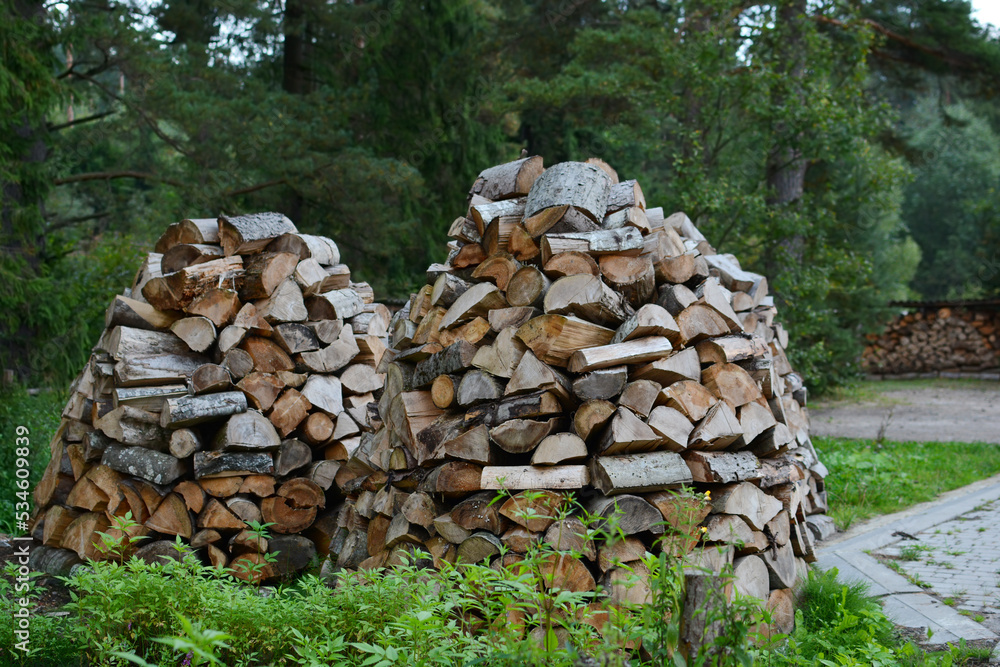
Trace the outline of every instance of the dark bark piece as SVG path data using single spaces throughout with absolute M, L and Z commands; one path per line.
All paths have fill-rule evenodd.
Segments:
M 615 254 L 629 256 L 639 256 L 644 248 L 643 234 L 632 226 L 620 229 L 543 235 L 541 242 L 542 260 L 545 265 L 557 254 L 569 252 L 580 252 L 596 257 Z
M 312 461 L 312 452 L 308 445 L 296 439 L 284 440 L 274 456 L 274 474 L 279 477 L 285 477 L 308 466 Z
M 256 453 L 252 452 L 203 452 L 195 452 L 193 460 L 194 475 L 196 479 L 223 477 L 235 477 L 247 475 L 268 475 L 273 474 L 274 468 L 272 456 L 265 452 Z
M 228 390 L 232 385 L 232 381 L 229 372 L 221 366 L 214 364 L 204 364 L 195 370 L 192 375 L 190 384 L 192 393 L 196 395 L 205 394 L 212 392 Z
M 610 213 L 631 207 L 637 207 L 645 210 L 645 199 L 643 195 L 642 190 L 637 180 L 631 179 L 616 184 L 612 186 L 609 192 L 607 211 Z
M 472 362 L 478 350 L 471 344 L 466 341 L 459 341 L 418 363 L 415 369 L 412 382 L 414 388 L 420 388 L 431 384 L 437 376 L 444 374 L 457 373 L 464 371 L 472 367 Z

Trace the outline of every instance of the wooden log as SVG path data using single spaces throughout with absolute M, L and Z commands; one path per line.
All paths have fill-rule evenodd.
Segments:
M 114 359 L 119 361 L 126 358 L 156 355 L 176 355 L 185 354 L 190 351 L 186 343 L 173 333 L 132 328 L 133 327 L 118 326 L 112 331 L 108 340 L 107 351 Z
M 550 280 L 538 269 L 532 266 L 524 266 L 519 269 L 510 279 L 506 286 L 506 297 L 509 304 L 516 307 L 541 307 L 545 296 L 552 284 Z
M 506 240 L 509 236 L 510 232 L 516 225 L 515 223 L 506 224 L 500 220 L 488 229 L 485 241 L 487 251 L 491 255 L 474 269 L 471 276 L 474 280 L 491 282 L 502 291 L 506 291 L 513 276 L 519 269 L 520 265 L 506 250 Z M 499 227 L 500 238 L 495 241 L 491 241 L 491 232 Z
M 247 400 L 243 392 L 232 391 L 194 396 L 187 396 L 165 399 L 160 417 L 160 425 L 166 428 L 176 429 L 194 425 L 218 419 L 242 412 L 247 409 Z
M 274 457 L 274 474 L 279 477 L 285 477 L 308 466 L 312 461 L 312 451 L 306 444 L 296 439 L 290 439 L 282 442 Z
M 582 401 L 597 399 L 602 399 L 606 400 L 614 398 L 620 394 L 624 388 L 628 375 L 626 366 L 619 366 L 610 368 L 594 370 L 574 379 L 572 383 L 573 394 Z
M 501 219 L 518 220 L 523 216 L 525 199 L 516 198 L 477 204 L 470 207 L 469 212 L 470 217 L 481 231 L 483 236 L 483 247 L 486 248 L 485 238 L 489 226 Z M 492 254 L 487 248 L 486 255 Z
M 600 270 L 596 260 L 585 252 L 573 251 L 567 251 L 554 254 L 544 262 L 543 272 L 552 280 L 575 275 L 585 275 L 600 276 Z
M 261 251 L 274 239 L 284 234 L 293 234 L 298 232 L 295 226 L 288 218 L 279 213 L 259 213 L 233 217 L 219 217 L 219 241 L 227 256 L 238 254 L 249 254 Z
M 679 328 L 675 321 L 668 311 L 656 304 L 646 304 L 641 307 L 618 328 L 611 342 L 615 344 L 651 336 L 659 336 L 666 337 L 672 345 L 679 346 L 682 342 Z
M 593 527 L 599 530 L 612 530 L 620 534 L 629 535 L 645 532 L 656 534 L 663 534 L 662 516 L 659 510 L 641 497 L 627 494 L 610 496 L 596 495 L 584 502 L 585 509 L 597 520 Z
M 602 456 L 592 459 L 590 466 L 592 485 L 606 495 L 613 495 L 621 493 L 634 493 L 652 491 L 660 491 L 672 488 L 678 488 L 692 480 L 691 474 L 683 459 L 678 454 L 671 452 L 651 452 L 653 453 L 613 456 Z
M 531 490 L 518 493 L 513 495 L 502 504 L 499 509 L 500 514 L 520 526 L 532 532 L 542 532 L 547 530 L 557 518 L 566 502 L 566 496 L 555 492 L 543 490 Z
M 514 419 L 527 419 L 541 417 L 551 418 L 562 413 L 562 406 L 554 393 L 547 391 L 543 391 L 530 394 L 506 397 L 496 402 L 478 405 L 469 409 L 466 414 L 466 422 L 470 424 L 484 423 L 488 426 L 492 427 Z
M 275 450 L 280 446 L 281 441 L 272 423 L 257 410 L 248 410 L 245 412 L 236 414 L 230 417 L 225 426 L 216 433 L 212 443 L 212 450 L 225 452 L 236 451 L 261 452 Z
M 604 428 L 616 413 L 617 407 L 608 401 L 600 399 L 592 399 L 583 403 L 574 415 L 574 431 L 585 441 L 590 441 L 591 437 L 601 433 Z
M 278 371 L 292 371 L 295 366 L 291 359 L 278 344 L 268 338 L 258 337 L 249 337 L 242 341 L 239 347 L 249 354 L 253 362 L 253 370 L 265 373 L 274 373 Z
M 275 374 L 256 372 L 251 372 L 237 383 L 237 387 L 244 393 L 249 405 L 258 410 L 263 411 L 269 410 L 285 385 Z
M 610 288 L 599 277 L 583 274 L 561 278 L 553 283 L 546 293 L 544 299 L 544 309 L 546 313 L 568 315 L 574 315 L 595 323 L 605 325 L 619 325 L 632 314 L 631 308 L 626 304 L 621 295 Z
M 98 559 L 100 555 L 100 539 L 98 533 L 107 531 L 111 523 L 103 513 L 93 512 L 88 512 L 82 514 L 67 525 L 63 532 L 63 536 L 59 547 L 73 551 L 82 559 Z
M 531 156 L 485 169 L 478 176 L 470 191 L 470 195 L 479 195 L 490 200 L 500 200 L 523 196 L 528 194 L 536 180 L 544 171 L 543 162 L 541 156 Z
M 673 408 L 665 406 L 658 406 L 651 411 L 646 423 L 660 438 L 660 444 L 663 448 L 675 452 L 680 452 L 686 450 L 694 425 L 680 412 Z
M 565 162 L 554 165 L 538 176 L 528 195 L 524 213 L 525 219 L 530 219 L 546 209 L 567 205 L 572 207 L 598 224 L 604 219 L 608 198 L 611 188 L 611 180 L 603 170 L 596 166 L 578 162 Z M 537 235 L 527 223 L 526 225 L 533 235 Z
M 629 408 L 619 407 L 611 419 L 610 423 L 597 444 L 597 451 L 604 455 L 609 455 L 630 452 L 637 452 L 650 451 L 658 447 L 662 441 L 661 437 L 642 421 Z
M 231 287 L 241 280 L 243 272 L 242 258 L 238 256 L 218 259 L 191 266 L 161 277 L 153 278 L 142 287 L 142 294 L 148 303 L 160 310 L 179 310 L 191 305 L 194 300 L 210 288 Z
M 195 431 L 186 428 L 182 428 L 173 431 L 170 436 L 169 453 L 179 459 L 185 459 L 203 448 L 203 444 L 200 437 Z
M 693 660 L 699 656 L 705 656 L 710 660 L 722 652 L 722 646 L 717 641 L 724 631 L 724 625 L 721 620 L 724 608 L 728 605 L 728 587 L 724 580 L 716 574 L 689 570 L 684 573 L 684 589 L 683 612 L 680 621 L 680 654 L 686 660 Z
M 719 400 L 698 382 L 691 380 L 683 380 L 671 384 L 663 389 L 656 401 L 678 411 L 693 422 L 701 420 Z
M 508 328 L 499 332 L 493 344 L 480 346 L 472 360 L 472 365 L 497 377 L 510 378 L 527 348 L 521 339 L 517 337 L 518 330 Z
M 589 569 L 579 560 L 572 555 L 562 554 L 549 554 L 544 557 L 539 572 L 543 584 L 548 589 L 582 592 L 593 591 L 596 587 L 596 583 Z
M 540 311 L 536 308 L 530 307 L 509 307 L 490 311 L 488 315 L 488 322 L 492 330 L 499 333 L 506 329 L 511 328 L 516 329 L 534 317 L 539 315 Z
M 489 430 L 491 440 L 504 451 L 514 454 L 522 454 L 530 452 L 538 445 L 540 441 L 551 433 L 559 423 L 559 419 L 551 419 L 547 421 L 541 421 L 526 419 L 511 419 Z
M 470 407 L 484 402 L 495 401 L 503 395 L 503 388 L 493 376 L 483 371 L 477 370 L 471 370 L 464 374 L 458 386 L 455 400 L 460 407 Z
M 557 520 L 546 529 L 543 541 L 559 552 L 568 552 L 572 554 L 577 554 L 591 561 L 595 560 L 597 556 L 594 539 L 597 530 L 588 527 L 577 516 L 571 516 L 566 518 Z
M 69 525 L 81 515 L 81 512 L 68 508 L 57 505 L 53 505 L 45 513 L 42 544 L 46 546 L 55 547 L 59 547 L 61 543 L 65 530 Z
M 568 252 L 582 252 L 597 258 L 606 255 L 639 256 L 644 248 L 642 233 L 631 226 L 619 229 L 555 234 L 546 234 L 542 236 L 541 245 L 542 260 L 545 265 L 556 254 Z
M 699 298 L 698 303 L 704 304 L 714 310 L 732 331 L 738 331 L 743 329 L 739 319 L 733 310 L 729 298 L 717 279 L 713 277 L 708 277 L 694 292 Z
M 475 284 L 460 296 L 456 300 L 448 309 L 441 321 L 441 328 L 448 329 L 455 325 L 479 316 L 486 317 L 491 309 L 508 307 L 508 305 L 503 295 L 496 286 L 487 282 Z
M 479 563 L 486 561 L 499 554 L 502 548 L 500 540 L 494 535 L 484 531 L 480 531 L 469 536 L 458 546 L 457 555 L 457 560 L 466 563 Z
M 323 412 L 314 412 L 309 414 L 300 427 L 303 439 L 311 445 L 318 445 L 326 443 L 333 437 L 335 428 L 334 421 Z
M 334 373 L 343 368 L 358 356 L 360 351 L 357 342 L 354 337 L 351 327 L 343 327 L 339 332 L 337 338 L 326 347 L 320 350 L 301 353 L 297 358 L 307 369 L 315 373 Z
M 646 379 L 651 380 L 665 387 L 679 381 L 688 380 L 700 381 L 701 375 L 701 369 L 696 350 L 692 348 L 687 348 L 642 366 L 631 373 L 631 379 Z
M 300 260 L 315 259 L 320 265 L 327 266 L 338 265 L 340 261 L 340 253 L 336 244 L 330 239 L 326 237 L 295 233 L 284 233 L 276 238 L 267 245 L 267 250 L 271 252 L 290 252 L 298 254 Z
M 720 401 L 710 408 L 704 419 L 692 432 L 687 446 L 692 449 L 709 450 L 717 450 L 726 448 L 742 436 L 742 430 L 734 412 L 727 403 Z
M 451 517 L 455 524 L 468 531 L 484 530 L 496 534 L 502 533 L 509 527 L 509 523 L 505 515 L 500 512 L 501 507 L 498 503 L 494 503 L 495 494 L 485 491 L 469 497 L 457 504 L 450 513 Z
M 532 319 L 519 328 L 516 335 L 541 361 L 551 365 L 563 367 L 567 365 L 570 356 L 576 351 L 607 344 L 615 334 L 612 330 L 575 317 L 552 314 L 547 314 Z
M 102 464 L 116 471 L 129 474 L 151 482 L 155 484 L 169 484 L 187 473 L 187 465 L 182 461 L 168 454 L 141 447 L 123 447 L 116 445 L 109 445 L 105 450 L 101 460 Z
M 438 375 L 462 372 L 472 367 L 477 350 L 474 346 L 466 341 L 459 341 L 417 363 L 412 380 L 414 389 L 430 385 Z
M 163 500 L 145 523 L 147 528 L 166 535 L 172 535 L 190 538 L 193 533 L 193 523 L 185 500 L 179 493 L 171 493 L 166 495 Z
M 760 435 L 776 426 L 776 421 L 770 409 L 756 402 L 751 402 L 737 409 L 736 413 L 739 421 L 745 443 L 750 444 Z
M 451 273 L 442 273 L 435 282 L 432 289 L 430 303 L 434 305 L 446 308 L 450 307 L 463 294 L 471 287 L 471 284 Z
M 439 375 L 433 382 L 431 388 L 431 398 L 433 403 L 439 408 L 443 410 L 450 408 L 456 404 L 457 390 L 461 380 L 459 376 L 449 375 Z
M 283 535 L 287 534 L 300 533 L 311 525 L 317 516 L 317 506 L 297 507 L 290 499 L 277 495 L 262 499 L 260 509 L 265 522 L 273 524 L 269 529 L 274 532 Z
M 485 425 L 480 425 L 464 430 L 458 429 L 456 434 L 443 438 L 435 448 L 432 443 L 428 443 L 423 446 L 430 448 L 431 454 L 428 460 L 441 460 L 445 458 L 458 459 L 481 465 L 489 465 L 495 462 L 490 443 L 488 429 Z M 429 427 L 420 433 L 420 438 L 423 444 L 424 434 L 431 428 Z
M 241 304 L 236 290 L 223 287 L 212 287 L 207 289 L 193 300 L 183 311 L 194 316 L 202 316 L 208 318 L 216 327 L 220 328 L 233 321 L 239 311 Z
M 362 299 L 354 289 L 346 288 L 326 292 L 307 298 L 305 303 L 309 319 L 314 320 L 325 320 L 348 319 L 364 311 L 364 303 Z
M 304 395 L 294 388 L 290 388 L 285 390 L 275 402 L 269 414 L 268 418 L 283 438 L 287 436 L 299 426 L 309 413 L 312 405 Z
M 165 399 L 187 395 L 187 388 L 182 384 L 151 387 L 137 387 L 131 388 L 127 387 L 115 388 L 112 394 L 112 409 L 124 406 L 128 406 L 149 412 L 160 412 Z M 112 410 L 110 409 L 91 421 L 97 421 Z
M 704 341 L 696 345 L 700 361 L 703 365 L 731 363 L 765 357 L 768 353 L 767 344 L 761 339 L 754 336 L 743 334 L 722 337 Z
M 186 219 L 168 226 L 164 233 L 160 236 L 155 245 L 155 252 L 164 253 L 179 244 L 213 244 L 219 242 L 218 223 L 215 218 L 207 219 Z
M 159 311 L 147 303 L 121 295 L 116 295 L 112 301 L 105 313 L 105 329 L 113 329 L 118 326 L 141 329 L 160 331 L 168 329 L 181 315 L 175 312 L 169 312 Z
M 100 418 L 95 424 L 106 436 L 122 444 L 140 446 L 161 451 L 168 447 L 169 433 L 160 426 L 160 415 L 133 407 L 128 405 L 124 405 L 114 409 Z
M 270 454 L 265 452 L 214 452 L 204 451 L 195 453 L 193 459 L 194 478 L 201 480 L 228 477 L 238 477 L 246 475 L 269 475 L 274 473 L 273 459 Z
M 712 513 L 734 514 L 743 518 L 754 530 L 763 530 L 765 525 L 783 509 L 780 501 L 766 494 L 749 482 L 742 482 L 728 485 L 717 491 L 712 497 Z
M 657 383 L 650 380 L 641 379 L 628 383 L 618 399 L 618 405 L 630 409 L 642 418 L 647 418 L 661 390 L 661 386 Z
M 646 546 L 640 539 L 633 537 L 620 538 L 616 537 L 605 542 L 598 548 L 598 565 L 603 573 L 621 565 L 631 564 L 644 559 L 647 554 Z
M 301 290 L 292 278 L 287 278 L 278 285 L 269 297 L 259 300 L 254 303 L 260 315 L 268 322 L 279 323 L 302 322 L 306 320 L 309 314 L 305 304 Z
M 702 384 L 714 395 L 725 402 L 733 409 L 759 399 L 763 397 L 759 387 L 746 370 L 736 364 L 726 363 L 712 365 L 702 371 Z
M 605 255 L 600 258 L 600 268 L 605 282 L 617 292 L 623 295 L 627 303 L 634 308 L 638 308 L 650 302 L 656 296 L 655 283 L 655 275 L 652 262 L 649 257 L 633 257 L 618 255 Z
M 505 489 L 510 490 L 533 489 L 583 489 L 590 483 L 590 477 L 586 465 L 561 465 L 540 467 L 530 466 L 486 466 L 482 470 L 480 487 L 484 489 Z
M 448 237 L 466 243 L 479 243 L 481 240 L 481 233 L 473 220 L 464 216 L 458 216 L 452 223 L 449 229 Z
M 508 239 L 507 248 L 514 259 L 523 262 L 533 260 L 540 256 L 540 249 L 537 244 L 523 224 L 516 224 L 510 231 L 510 235 Z
M 481 490 L 482 467 L 466 461 L 449 461 L 433 469 L 420 484 L 420 490 L 429 493 L 440 494 L 446 498 L 464 497 L 470 493 Z
M 302 260 L 295 254 L 297 263 L 291 275 L 301 290 L 304 296 L 311 296 L 333 290 L 349 288 L 350 284 L 350 269 L 345 265 L 340 265 L 329 267 L 325 267 L 312 257 Z
M 762 474 L 760 461 L 752 453 L 744 451 L 738 452 L 713 452 L 691 451 L 684 454 L 684 458 L 695 482 L 704 483 L 721 483 L 726 484 L 760 479 Z
M 700 303 L 696 303 L 687 307 L 675 317 L 683 339 L 686 345 L 695 345 L 705 339 L 728 335 L 731 331 L 730 327 L 720 315 L 713 309 Z
M 163 274 L 168 274 L 196 264 L 223 258 L 223 251 L 220 246 L 209 244 L 178 244 L 165 251 L 161 259 L 161 270 Z
M 588 453 L 586 443 L 577 435 L 570 433 L 557 433 L 544 437 L 533 452 L 531 462 L 533 466 L 555 465 L 575 463 L 582 463 L 586 458 Z

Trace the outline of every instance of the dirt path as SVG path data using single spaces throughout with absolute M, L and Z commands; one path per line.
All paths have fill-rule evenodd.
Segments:
M 819 401 L 810 406 L 811 429 L 814 435 L 869 439 L 876 438 L 884 426 L 886 439 L 900 441 L 979 442 L 1000 443 L 1000 384 L 994 381 L 969 381 L 955 382 L 930 380 L 899 382 L 888 381 L 867 383 L 851 397 L 835 401 Z

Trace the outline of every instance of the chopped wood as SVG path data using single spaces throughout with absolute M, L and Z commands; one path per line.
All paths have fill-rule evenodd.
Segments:
M 213 244 L 219 242 L 219 233 L 217 220 L 213 218 L 207 219 L 187 219 L 171 224 L 159 238 L 155 245 L 155 251 L 160 254 L 179 244 Z
M 147 303 L 121 295 L 116 295 L 107 310 L 105 316 L 105 329 L 112 329 L 118 326 L 151 330 L 163 330 L 168 329 L 172 323 L 181 317 L 178 313 L 159 311 Z
M 571 252 L 580 252 L 596 257 L 614 254 L 626 256 L 639 256 L 644 248 L 642 233 L 631 226 L 619 229 L 555 234 L 546 234 L 541 237 L 542 262 L 547 264 L 552 257 L 560 253 Z
M 631 379 L 647 379 L 656 382 L 662 386 L 668 386 L 678 381 L 689 380 L 699 381 L 701 377 L 701 369 L 696 350 L 692 348 L 686 348 L 640 367 L 631 373 Z
M 586 444 L 581 437 L 572 433 L 557 433 L 544 437 L 533 452 L 531 462 L 532 466 L 547 465 L 556 465 L 582 462 L 586 459 L 588 452 Z
M 514 454 L 522 454 L 532 451 L 542 439 L 549 435 L 558 424 L 559 419 L 553 419 L 546 421 L 539 421 L 527 419 L 512 419 L 492 428 L 489 433 L 492 441 L 505 451 Z
M 524 212 L 524 218 L 531 218 L 546 209 L 556 206 L 569 205 L 599 224 L 604 218 L 611 189 L 611 180 L 605 172 L 597 166 L 578 162 L 563 162 L 550 167 L 537 177 L 528 194 Z
M 663 389 L 656 401 L 680 412 L 693 422 L 701 420 L 718 401 L 711 393 L 695 380 L 682 380 L 671 384 Z
M 287 218 L 279 213 L 260 213 L 227 218 L 229 217 L 219 217 L 219 241 L 227 255 L 256 253 L 264 249 L 272 240 L 284 234 L 293 234 L 297 232 L 294 224 Z
M 493 376 L 483 371 L 477 370 L 471 370 L 464 374 L 457 388 L 455 402 L 462 407 L 469 407 L 480 403 L 498 400 L 503 394 L 503 388 Z M 438 405 L 437 400 L 434 405 Z
M 607 344 L 615 334 L 612 330 L 575 317 L 552 314 L 546 314 L 528 321 L 517 330 L 517 337 L 542 361 L 551 365 L 563 367 L 567 365 L 569 358 L 575 351 Z
M 690 471 L 684 461 L 678 454 L 671 452 L 651 452 L 653 453 L 597 457 L 592 460 L 590 466 L 592 485 L 606 495 L 666 490 L 672 488 L 678 488 L 692 480 Z
M 531 489 L 582 489 L 590 483 L 590 477 L 586 465 L 561 465 L 559 466 L 487 466 L 482 469 L 481 489 L 506 489 L 510 490 Z
M 544 298 L 552 283 L 540 270 L 532 266 L 524 266 L 513 274 L 506 286 L 506 297 L 509 304 L 516 307 L 522 307 L 541 306 Z
M 554 282 L 544 296 L 544 309 L 546 313 L 577 316 L 595 323 L 605 325 L 618 325 L 632 314 L 631 307 L 626 304 L 621 295 L 613 290 L 598 277 L 585 274 L 563 277 Z
M 742 436 L 742 430 L 734 412 L 727 403 L 720 401 L 710 408 L 704 419 L 691 433 L 688 445 L 690 449 L 716 450 L 726 448 Z
M 695 482 L 706 483 L 731 483 L 761 479 L 761 462 L 752 453 L 744 451 L 738 452 L 713 452 L 692 451 L 685 453 L 684 458 Z
M 105 450 L 101 460 L 102 464 L 120 472 L 129 474 L 149 481 L 155 484 L 169 484 L 188 472 L 188 466 L 182 461 L 168 454 L 152 450 L 145 447 L 123 447 L 116 445 L 109 445 Z
M 247 409 L 247 400 L 243 392 L 233 391 L 191 396 L 186 396 L 166 399 L 163 403 L 163 408 L 160 415 L 160 425 L 174 429 L 190 426 L 218 419 L 242 412 Z
M 153 278 L 142 287 L 142 294 L 148 303 L 160 310 L 179 310 L 191 305 L 194 300 L 208 289 L 213 287 L 220 288 L 224 286 L 233 287 L 243 277 L 243 262 L 240 256 L 222 258 L 190 266 L 165 276 Z
M 781 502 L 766 494 L 749 482 L 741 482 L 726 486 L 714 493 L 712 499 L 712 513 L 718 513 L 735 514 L 745 519 L 750 526 L 756 530 L 763 530 L 765 525 L 783 508 Z

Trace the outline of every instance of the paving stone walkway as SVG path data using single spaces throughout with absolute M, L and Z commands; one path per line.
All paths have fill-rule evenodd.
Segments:
M 868 582 L 871 594 L 882 598 L 887 615 L 899 626 L 911 629 L 924 645 L 956 644 L 961 640 L 980 642 L 1000 640 L 1000 477 L 995 477 L 946 494 L 936 501 L 920 505 L 898 514 L 881 518 L 833 538 L 820 547 L 818 564 L 824 569 L 837 567 L 843 580 Z M 999 642 L 994 655 L 1000 660 Z

